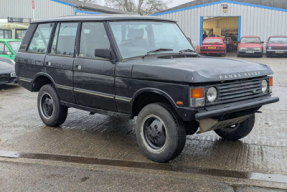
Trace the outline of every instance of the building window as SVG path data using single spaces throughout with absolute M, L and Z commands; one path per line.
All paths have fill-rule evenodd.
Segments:
M 13 38 L 12 37 L 12 31 L 10 30 L 6 30 L 0 29 L 0 38 L 9 39 Z
M 32 38 L 32 40 L 29 46 L 28 51 L 28 52 L 35 53 L 39 53 L 44 54 L 46 53 L 49 42 L 49 40 L 53 26 L 53 24 L 49 23 L 47 24 L 39 24 L 36 31 L 35 32 Z
M 79 57 L 88 57 L 95 58 L 95 50 L 98 49 L 110 49 L 110 43 L 103 23 L 97 22 L 87 22 L 82 24 L 80 44 L 80 50 Z
M 72 56 L 73 56 L 75 44 L 76 37 L 78 25 L 78 23 L 59 23 L 57 27 L 54 35 L 53 42 L 52 46 L 51 53 L 59 55 Z

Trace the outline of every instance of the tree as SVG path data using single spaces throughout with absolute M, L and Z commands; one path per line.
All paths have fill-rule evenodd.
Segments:
M 79 0 L 83 2 L 84 3 L 95 4 L 99 3 L 97 1 L 99 0 Z
M 106 6 L 113 8 L 119 9 L 124 11 L 129 12 L 137 13 L 141 15 L 149 15 L 158 12 L 162 11 L 168 8 L 167 4 L 170 3 L 165 0 L 106 0 Z

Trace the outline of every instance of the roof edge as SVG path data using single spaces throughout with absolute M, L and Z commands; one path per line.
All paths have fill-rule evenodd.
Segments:
M 248 3 L 235 1 L 229 0 L 223 0 L 221 1 L 213 2 L 199 5 L 188 7 L 178 9 L 162 12 L 157 13 L 153 14 L 150 15 L 155 16 L 157 16 L 171 13 L 176 12 L 184 11 L 186 10 L 198 8 L 207 6 L 212 5 L 224 3 L 230 3 L 242 5 L 254 7 L 266 9 L 275 10 L 285 12 L 287 12 L 287 9 L 278 8 L 274 7 L 264 6 L 266 5 L 260 5 Z

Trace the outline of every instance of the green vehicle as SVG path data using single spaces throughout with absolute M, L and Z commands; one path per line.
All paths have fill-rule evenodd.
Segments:
M 8 58 L 14 61 L 15 59 L 16 54 L 18 51 L 22 40 L 18 39 L 0 39 L 0 57 L 3 57 Z

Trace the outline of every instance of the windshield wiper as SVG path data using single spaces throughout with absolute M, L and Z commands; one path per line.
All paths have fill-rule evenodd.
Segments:
M 152 50 L 147 52 L 142 58 L 143 58 L 149 55 L 149 54 L 163 51 L 173 51 L 173 49 L 167 48 L 160 48 L 158 49 Z
M 185 52 L 196 52 L 196 51 L 189 49 L 183 49 L 185 50 L 180 50 L 179 53 L 181 54 Z

